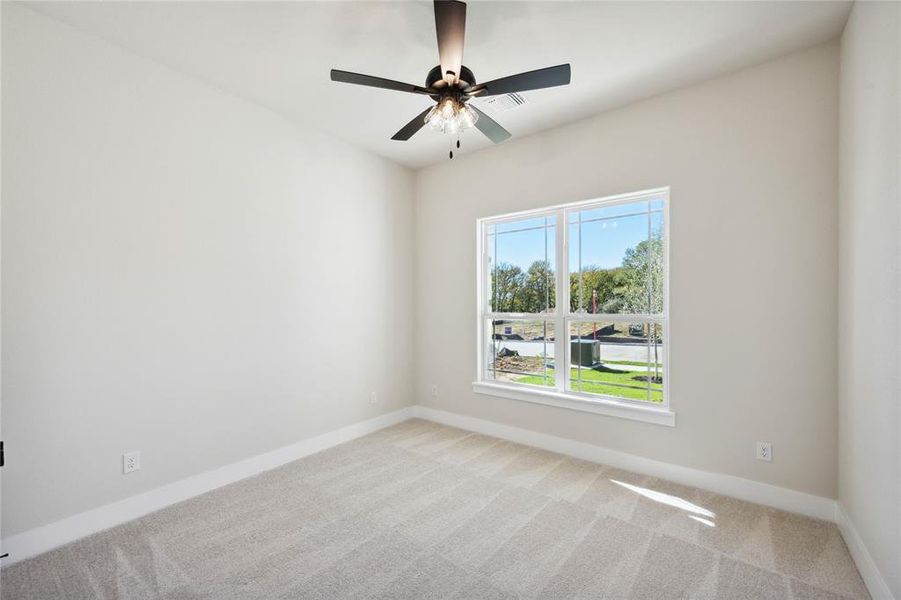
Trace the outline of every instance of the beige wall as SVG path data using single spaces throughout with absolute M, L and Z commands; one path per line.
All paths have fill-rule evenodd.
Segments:
M 413 176 L 410 171 L 324 136 L 305 131 L 267 111 L 7 2 L 2 5 L 3 162 L 2 181 L 3 436 L 8 450 L 3 475 L 3 532 L 6 536 L 404 406 L 411 402 Z M 121 453 L 141 450 L 142 471 L 121 475 Z M 370 391 L 377 391 L 380 402 L 370 405 Z
M 416 400 L 422 404 L 696 468 L 739 476 L 828 497 L 836 495 L 836 269 L 838 45 L 831 43 L 573 124 L 425 169 L 417 174 L 416 239 Z M 651 188 L 671 185 L 671 407 L 678 413 L 675 429 L 475 394 L 470 387 L 475 377 L 475 222 L 478 217 Z M 774 443 L 774 461 L 766 464 L 753 458 L 757 439 Z M 431 397 L 431 384 L 439 385 L 439 398 Z
M 901 390 L 901 319 L 901 286 L 901 189 L 899 185 L 901 154 L 901 61 L 901 4 L 859 1 L 854 7 L 841 39 L 839 254 L 839 501 L 895 597 L 901 598 Z

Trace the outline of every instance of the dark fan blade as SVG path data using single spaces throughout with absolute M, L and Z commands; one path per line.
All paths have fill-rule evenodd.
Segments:
M 571 71 L 569 63 L 514 75 L 483 83 L 478 84 L 466 90 L 468 95 L 481 97 L 566 85 L 570 83 L 571 77 Z
M 490 117 L 470 103 L 469 105 L 478 115 L 478 119 L 474 125 L 495 144 L 502 142 L 511 137 L 511 134 Z
M 434 7 L 439 55 L 439 60 L 442 70 L 443 78 L 449 70 L 454 73 L 455 78 L 459 77 L 461 70 L 464 44 L 466 15 L 466 4 L 458 0 L 434 0 Z
M 396 133 L 391 139 L 394 140 L 404 141 L 408 140 L 425 125 L 425 117 L 432 107 L 431 106 L 415 117 Z
M 373 76 L 332 69 L 331 72 L 331 80 L 334 81 L 379 88 L 412 93 L 431 95 L 437 92 L 415 85 Z

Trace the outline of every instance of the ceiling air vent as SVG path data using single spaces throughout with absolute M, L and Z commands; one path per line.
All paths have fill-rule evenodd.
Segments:
M 480 107 L 487 112 L 495 114 L 500 113 L 523 106 L 526 102 L 524 97 L 517 93 L 509 93 L 504 95 L 494 96 L 479 100 Z

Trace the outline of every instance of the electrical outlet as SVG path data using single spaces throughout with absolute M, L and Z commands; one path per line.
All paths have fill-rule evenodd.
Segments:
M 758 441 L 756 444 L 756 458 L 763 461 L 770 462 L 772 461 L 772 454 L 773 452 L 771 443 Z
M 431 394 L 433 397 L 437 397 L 439 393 L 438 390 L 438 386 L 437 384 L 433 384 L 431 390 Z
M 374 390 L 370 395 L 370 404 L 376 404 L 378 401 L 377 393 Z
M 140 470 L 140 451 L 134 451 L 123 454 L 123 473 L 125 474 Z

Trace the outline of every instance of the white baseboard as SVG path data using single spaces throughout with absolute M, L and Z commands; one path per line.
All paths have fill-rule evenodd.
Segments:
M 417 417 L 519 443 L 668 480 L 751 502 L 765 505 L 791 512 L 830 521 L 835 519 L 835 500 L 738 477 L 705 471 L 637 456 L 586 443 L 501 424 L 486 420 L 416 405 L 414 410 Z
M 223 486 L 274 468 L 411 418 L 414 414 L 414 406 L 389 413 L 283 447 L 279 449 L 174 482 L 170 484 L 39 527 L 21 533 L 2 540 L 0 547 L 10 555 L 2 563 L 6 566 L 155 511 Z
M 836 502 L 836 509 L 835 520 L 848 547 L 850 553 L 873 600 L 895 600 L 895 598 L 860 536 L 840 502 Z

